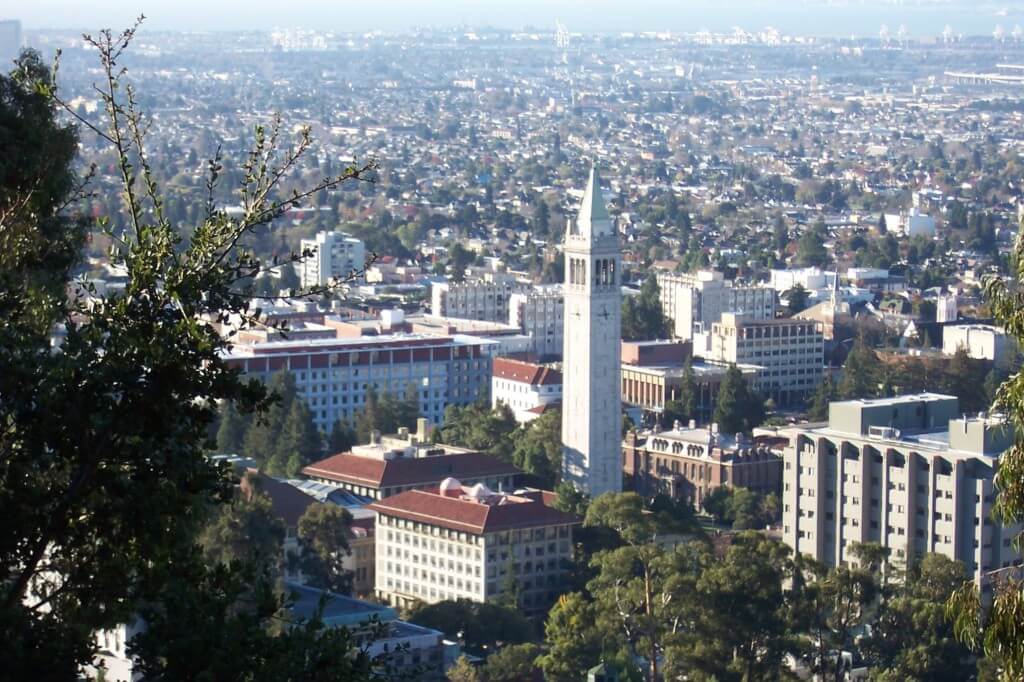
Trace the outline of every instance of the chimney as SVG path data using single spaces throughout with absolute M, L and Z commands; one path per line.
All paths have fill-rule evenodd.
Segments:
M 428 419 L 421 417 L 417 419 L 416 439 L 420 442 L 427 442 L 428 430 Z

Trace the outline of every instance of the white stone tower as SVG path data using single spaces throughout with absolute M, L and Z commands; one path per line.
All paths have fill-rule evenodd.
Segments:
M 617 234 L 602 198 L 596 163 L 591 171 L 577 219 L 567 225 L 565 244 L 564 326 L 562 436 L 563 450 L 563 478 L 593 497 L 605 492 L 620 492 L 622 483 L 621 448 L 621 397 L 620 374 L 621 304 L 621 253 Z

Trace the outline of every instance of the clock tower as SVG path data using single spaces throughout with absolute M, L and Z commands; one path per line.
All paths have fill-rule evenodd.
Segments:
M 617 232 L 610 218 L 601 193 L 597 164 L 592 167 L 576 221 L 568 221 L 564 246 L 565 262 L 562 433 L 563 453 L 562 478 L 593 497 L 605 492 L 620 492 L 622 488 L 620 351 L 621 329 L 621 255 Z

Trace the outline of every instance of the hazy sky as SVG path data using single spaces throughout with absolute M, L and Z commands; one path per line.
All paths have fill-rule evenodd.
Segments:
M 752 31 L 771 25 L 789 33 L 829 35 L 875 35 L 884 22 L 894 31 L 902 23 L 911 35 L 936 35 L 948 22 L 957 33 L 977 34 L 988 33 L 999 23 L 1009 32 L 1016 23 L 1024 23 L 1024 6 L 1020 0 L 945 0 L 946 4 L 928 4 L 927 0 L 907 0 L 895 5 L 892 0 L 701 0 L 450 0 L 439 2 L 425 0 L 0 0 L 0 18 L 20 18 L 27 29 L 121 27 L 142 11 L 148 16 L 148 29 L 220 30 L 301 27 L 359 31 L 374 29 L 395 30 L 414 26 L 483 25 L 517 28 L 529 25 L 551 28 L 559 18 L 573 31 L 727 30 L 736 25 Z

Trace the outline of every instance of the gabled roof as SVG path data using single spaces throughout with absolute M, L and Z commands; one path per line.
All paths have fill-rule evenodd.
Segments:
M 415 458 L 398 458 L 390 460 L 382 460 L 345 453 L 337 454 L 303 468 L 302 473 L 307 476 L 332 480 L 379 489 L 393 486 L 438 484 L 445 478 L 476 479 L 491 476 L 516 475 L 522 473 L 512 465 L 482 453 L 471 452 Z
M 413 490 L 401 493 L 371 504 L 366 507 L 382 514 L 435 525 L 474 534 L 481 534 L 503 530 L 578 523 L 579 519 L 575 516 L 546 505 L 542 494 L 528 495 L 528 501 L 513 501 L 503 504 L 488 504 L 460 498 L 443 496 L 435 491 Z

